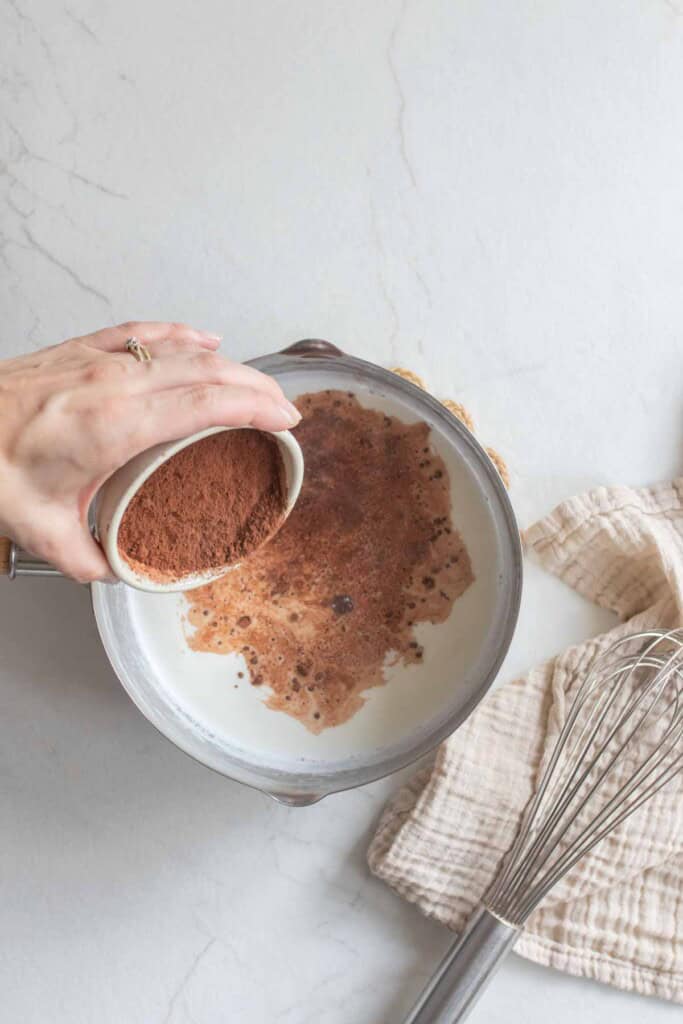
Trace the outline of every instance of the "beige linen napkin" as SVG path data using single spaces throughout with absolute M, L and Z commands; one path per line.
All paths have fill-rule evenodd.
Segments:
M 459 931 L 482 895 L 511 842 L 524 807 L 534 788 L 539 764 L 564 720 L 567 698 L 593 658 L 618 637 L 645 627 L 683 625 L 683 480 L 646 489 L 602 488 L 567 501 L 525 533 L 525 546 L 546 567 L 594 602 L 616 612 L 623 623 L 607 634 L 573 648 L 492 694 L 440 751 L 434 767 L 420 772 L 386 809 L 368 855 L 372 870 L 428 915 Z M 518 953 L 540 963 L 623 988 L 683 1003 L 683 780 L 681 776 L 570 873 L 530 919 L 515 948 Z

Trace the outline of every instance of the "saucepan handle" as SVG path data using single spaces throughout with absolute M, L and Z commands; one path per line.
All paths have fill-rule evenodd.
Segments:
M 48 563 L 39 559 L 18 547 L 10 538 L 0 536 L 0 575 L 8 576 L 11 580 L 21 576 L 59 577 L 63 574 Z
M 303 357 L 337 357 L 345 355 L 338 347 L 327 341 L 320 339 L 305 339 L 295 343 L 282 350 L 280 354 L 285 355 L 291 355 Z
M 481 907 L 474 915 L 463 934 L 449 950 L 404 1024 L 455 1024 L 465 1019 L 496 969 L 518 936 L 518 930 L 505 924 Z

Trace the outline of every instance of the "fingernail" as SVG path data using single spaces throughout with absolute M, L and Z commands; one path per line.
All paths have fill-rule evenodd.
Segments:
M 295 406 L 289 401 L 285 400 L 283 404 L 280 405 L 280 409 L 287 418 L 288 421 L 291 426 L 297 425 L 301 419 L 301 415 Z
M 222 340 L 222 335 L 215 333 L 207 331 L 201 331 L 202 334 L 207 338 L 214 341 L 219 342 Z

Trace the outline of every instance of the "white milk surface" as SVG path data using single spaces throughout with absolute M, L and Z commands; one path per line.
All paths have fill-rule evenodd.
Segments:
M 252 687 L 241 655 L 194 652 L 186 644 L 186 635 L 191 629 L 185 618 L 186 602 L 182 595 L 154 595 L 126 588 L 125 599 L 143 660 L 154 675 L 153 684 L 162 700 L 171 705 L 188 729 L 198 731 L 242 758 L 282 768 L 338 763 L 361 757 L 378 757 L 429 730 L 456 707 L 466 705 L 476 693 L 482 674 L 480 661 L 500 593 L 499 544 L 490 510 L 468 465 L 434 426 L 431 433 L 432 448 L 444 458 L 450 476 L 453 520 L 466 542 L 476 580 L 455 604 L 449 619 L 441 625 L 420 624 L 415 635 L 425 649 L 422 664 L 387 666 L 385 685 L 367 690 L 365 706 L 347 722 L 314 735 L 296 719 L 266 706 L 268 686 Z M 382 409 L 410 423 L 417 417 L 406 407 L 359 388 L 356 380 L 354 390 L 363 404 Z

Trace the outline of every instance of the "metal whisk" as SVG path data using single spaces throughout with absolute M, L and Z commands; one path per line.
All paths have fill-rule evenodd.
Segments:
M 580 860 L 683 770 L 683 630 L 651 630 L 623 637 L 597 658 L 574 696 L 556 743 L 542 768 L 539 786 L 526 809 L 515 841 L 461 939 L 450 949 L 405 1024 L 451 1024 L 464 1018 L 532 912 L 552 889 Z

